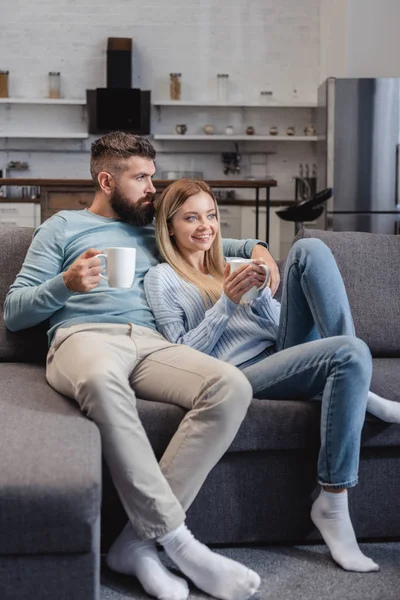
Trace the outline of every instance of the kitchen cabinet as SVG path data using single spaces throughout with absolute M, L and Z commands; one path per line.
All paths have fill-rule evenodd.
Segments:
M 270 251 L 275 260 L 281 260 L 286 258 L 288 252 L 294 237 L 294 224 L 290 222 L 282 221 L 276 213 L 283 207 L 275 206 L 270 208 L 270 218 L 269 247 Z M 241 206 L 241 238 L 254 238 L 256 215 L 256 210 L 254 206 Z M 260 211 L 259 228 L 259 239 L 265 239 L 265 216 L 266 208 L 261 206 L 259 210 Z
M 220 224 L 221 232 L 222 237 L 228 238 L 241 239 L 241 221 L 242 217 L 241 212 L 241 206 L 237 205 L 219 205 L 220 220 Z M 253 231 L 253 237 L 254 235 L 254 229 Z
M 31 202 L 0 202 L 0 226 L 12 226 L 37 227 L 40 223 L 40 204 Z

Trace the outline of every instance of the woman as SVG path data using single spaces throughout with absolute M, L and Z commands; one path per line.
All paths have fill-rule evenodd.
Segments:
M 156 233 L 159 250 L 166 262 L 150 269 L 145 278 L 145 291 L 159 330 L 171 342 L 182 343 L 234 364 L 246 374 L 257 398 L 278 399 L 321 398 L 321 445 L 318 462 L 318 479 L 322 489 L 312 508 L 311 517 L 328 546 L 335 561 L 346 570 L 364 572 L 378 570 L 379 566 L 362 553 L 357 543 L 348 510 L 347 489 L 357 484 L 361 432 L 367 407 L 370 412 L 388 421 L 400 422 L 400 405 L 369 393 L 373 359 L 366 344 L 356 337 L 344 284 L 332 255 L 327 246 L 317 239 L 303 239 L 295 243 L 290 251 L 285 270 L 281 305 L 273 299 L 267 286 L 251 303 L 240 303 L 241 296 L 255 285 L 259 286 L 265 280 L 265 271 L 254 262 L 231 273 L 221 251 L 218 208 L 211 189 L 202 181 L 180 180 L 169 186 L 159 199 L 156 216 Z

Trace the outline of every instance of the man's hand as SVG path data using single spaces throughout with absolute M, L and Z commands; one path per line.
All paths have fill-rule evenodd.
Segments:
M 270 278 L 270 284 L 271 292 L 272 296 L 274 296 L 279 286 L 280 280 L 280 276 L 278 267 L 275 261 L 270 253 L 267 248 L 260 244 L 257 244 L 254 248 L 252 252 L 251 259 L 261 259 L 269 267 L 271 275 Z
M 73 292 L 88 292 L 97 287 L 100 281 L 100 274 L 103 270 L 100 258 L 95 257 L 103 251 L 92 248 L 90 248 L 77 258 L 73 264 L 63 273 L 63 276 L 66 287 Z

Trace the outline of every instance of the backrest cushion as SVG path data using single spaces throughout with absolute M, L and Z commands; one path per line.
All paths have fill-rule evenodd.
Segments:
M 357 232 L 336 232 L 305 229 L 296 237 L 317 237 L 327 244 L 335 257 L 345 284 L 353 316 L 357 336 L 367 343 L 374 357 L 400 357 L 400 236 Z
M 21 267 L 32 239 L 34 229 L 26 227 L 12 227 L 0 225 L 0 361 L 7 362 L 44 362 L 47 351 L 46 323 L 36 327 L 13 333 L 7 330 L 3 318 L 5 298 L 10 286 L 14 281 Z

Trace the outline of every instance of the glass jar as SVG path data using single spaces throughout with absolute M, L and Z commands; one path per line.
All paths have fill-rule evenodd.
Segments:
M 264 105 L 269 103 L 269 101 L 271 101 L 273 96 L 273 92 L 270 90 L 263 90 L 260 92 L 261 100 L 261 104 L 263 104 Z
M 8 90 L 8 79 L 9 71 L 4 70 L 0 70 L 0 97 L 5 98 L 9 97 Z
M 217 95 L 219 103 L 227 103 L 229 99 L 229 74 L 221 73 L 217 73 Z
M 49 98 L 59 98 L 61 97 L 60 92 L 60 72 L 49 72 Z
M 170 99 L 173 100 L 180 100 L 181 98 L 181 73 L 170 73 Z

